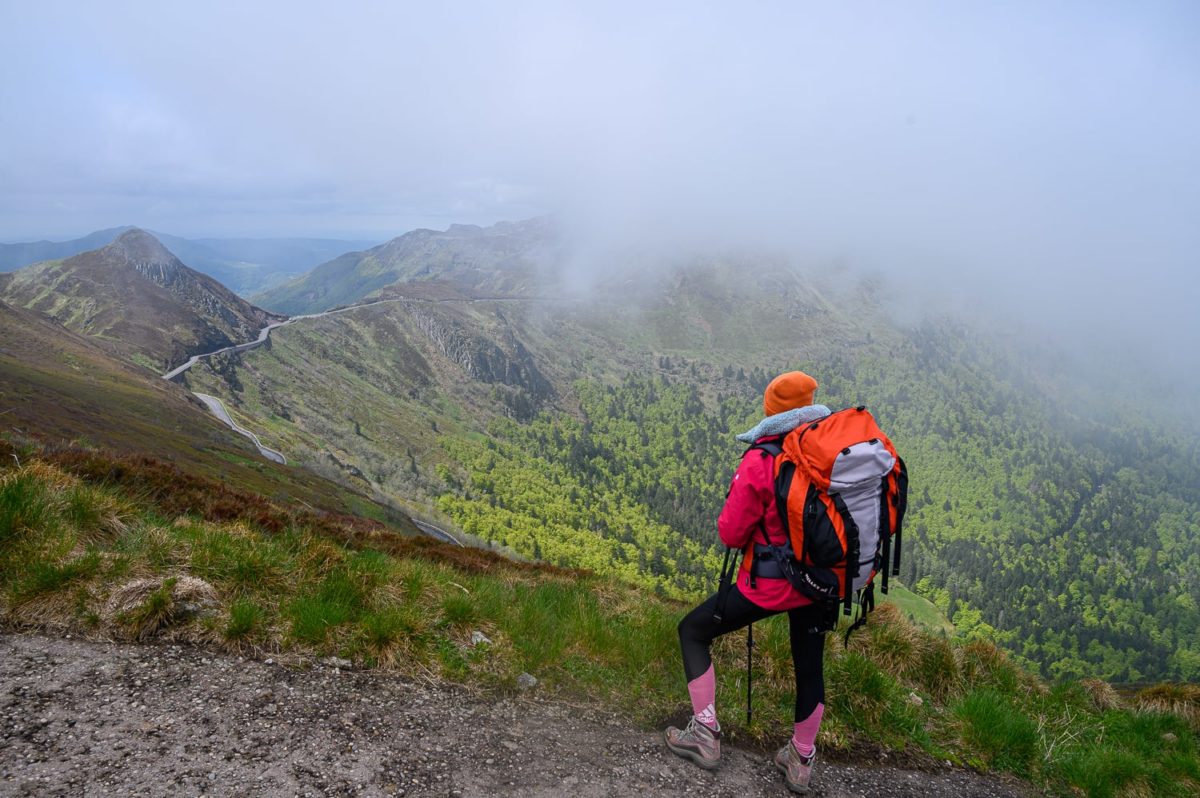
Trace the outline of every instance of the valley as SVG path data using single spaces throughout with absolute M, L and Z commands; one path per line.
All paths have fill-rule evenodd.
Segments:
M 822 749 L 857 762 L 881 749 L 939 771 L 948 788 L 989 795 L 1004 787 L 944 766 L 986 767 L 1099 794 L 1087 761 L 1115 768 L 1152 739 L 1161 749 L 1119 777 L 1127 783 L 1173 783 L 1186 795 L 1192 752 L 1186 687 L 1155 686 L 1110 703 L 1105 682 L 1196 677 L 1196 566 L 1195 456 L 1165 434 L 1164 415 L 1087 414 L 1049 388 L 1065 378 L 958 320 L 894 321 L 874 285 L 828 279 L 776 261 L 718 257 L 644 272 L 635 259 L 581 291 L 546 279 L 536 224 L 418 234 L 389 266 L 404 279 L 333 291 L 346 302 L 289 316 L 251 306 L 244 324 L 216 345 L 179 336 L 156 368 L 148 356 L 179 328 L 224 324 L 241 305 L 168 299 L 180 324 L 128 343 L 80 313 L 78 287 L 95 264 L 128 285 L 132 308 L 166 284 L 204 285 L 144 238 L 103 254 L 14 274 L 0 288 L 30 308 L 0 303 L 0 400 L 6 405 L 0 449 L 0 573 L 6 625 L 90 636 L 173 641 L 304 668 L 327 660 L 433 682 L 462 681 L 500 693 L 539 685 L 551 702 L 601 694 L 644 727 L 659 726 L 677 709 L 678 653 L 673 629 L 681 612 L 713 588 L 721 556 L 713 523 L 742 447 L 734 436 L 759 421 L 763 385 L 785 364 L 820 376 L 818 400 L 834 407 L 869 404 L 908 461 L 912 480 L 901 577 L 857 639 L 826 651 L 831 707 L 819 739 Z M 754 747 L 790 713 L 787 635 L 769 621 L 756 634 L 756 722 L 729 721 L 731 740 Z M 745 651 L 727 639 L 717 649 L 723 695 L 741 692 Z M 416 777 L 463 780 L 463 773 L 434 766 Z M 1068 730 L 1080 721 L 1099 736 L 1085 745 Z M 145 599 L 120 612 L 116 602 L 135 588 Z M 1084 382 L 1079 395 L 1105 408 L 1103 395 Z M 34 746 L 67 746 L 47 731 Z M 645 764 L 656 768 L 660 751 L 646 749 Z M 436 244 L 443 266 L 424 262 Z
M 481 269 L 442 282 L 437 271 L 357 297 L 357 310 L 278 329 L 267 346 L 233 357 L 215 357 L 187 374 L 188 386 L 223 397 L 241 422 L 309 469 L 347 485 L 378 491 L 423 517 L 455 526 L 478 543 L 566 566 L 585 566 L 684 598 L 710 589 L 719 557 L 711 528 L 726 481 L 740 450 L 731 437 L 755 422 L 754 398 L 781 362 L 821 375 L 820 399 L 834 406 L 868 404 L 898 441 L 915 477 L 903 581 L 936 603 L 964 634 L 997 639 L 1046 675 L 1099 675 L 1121 681 L 1155 674 L 1188 677 L 1200 666 L 1195 606 L 1196 505 L 1183 480 L 1160 480 L 1155 473 L 1198 473 L 1194 456 L 1164 440 L 1150 419 L 1120 415 L 1105 422 L 1075 417 L 1051 395 L 1039 393 L 1038 377 L 998 347 L 957 323 L 930 321 L 907 329 L 895 325 L 869 295 L 830 287 L 779 267 L 760 274 L 760 285 L 735 278 L 741 264 L 717 264 L 661 274 L 624 302 L 621 276 L 596 287 L 586 301 L 472 297 L 472 293 L 501 283 L 529 295 L 528 285 Z M 1134 600 L 1131 585 L 1146 578 L 1162 586 L 1162 595 Z M 1121 494 L 1150 514 L 1139 519 L 1117 516 Z M 1094 534 L 1105 524 L 1110 531 L 1100 555 Z

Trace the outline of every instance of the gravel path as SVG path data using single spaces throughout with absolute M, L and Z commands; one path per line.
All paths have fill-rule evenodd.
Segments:
M 483 699 L 455 686 L 418 684 L 384 673 L 343 670 L 329 663 L 290 667 L 169 645 L 138 646 L 0 633 L 0 794 L 8 796 L 193 795 L 295 795 L 514 796 L 707 795 L 746 798 L 789 795 L 779 776 L 762 756 L 726 747 L 721 770 L 711 775 L 668 753 L 657 734 L 633 730 L 618 717 L 539 699 L 535 691 L 515 698 Z M 822 763 L 814 776 L 814 796 L 1013 797 L 1032 794 L 1021 785 L 960 770 L 930 773 Z

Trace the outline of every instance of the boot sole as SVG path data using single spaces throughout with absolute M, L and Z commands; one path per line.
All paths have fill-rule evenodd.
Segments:
M 703 769 L 712 771 L 718 769 L 720 762 L 719 760 L 713 760 L 702 757 L 699 753 L 688 749 L 676 747 L 668 740 L 664 738 L 668 749 L 677 755 L 691 761 Z

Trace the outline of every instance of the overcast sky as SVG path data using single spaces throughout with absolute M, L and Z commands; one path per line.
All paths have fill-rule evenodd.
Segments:
M 1163 337 L 1196 331 L 1189 310 L 1200 294 L 1200 2 L 985 2 L 572 3 L 40 2 L 0 1 L 0 241 L 74 237 L 99 228 L 131 223 L 184 236 L 275 235 L 390 237 L 419 226 L 493 222 L 551 212 L 594 239 L 616 240 L 652 231 L 666 240 L 701 240 L 714 234 L 733 244 L 787 245 L 807 256 L 844 258 L 864 268 L 918 277 L 968 275 L 1012 298 L 1052 296 L 1049 306 L 1097 304 L 1096 314 L 1173 317 Z

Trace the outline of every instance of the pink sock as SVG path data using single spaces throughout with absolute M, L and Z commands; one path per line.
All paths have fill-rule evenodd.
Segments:
M 814 743 L 822 720 L 824 707 L 823 703 L 818 703 L 813 711 L 805 720 L 795 723 L 794 730 L 793 743 L 799 753 L 805 757 L 812 756 L 814 749 Z
M 704 724 L 714 730 L 720 730 L 715 711 L 715 668 L 711 665 L 702 675 L 687 683 L 695 716 Z

